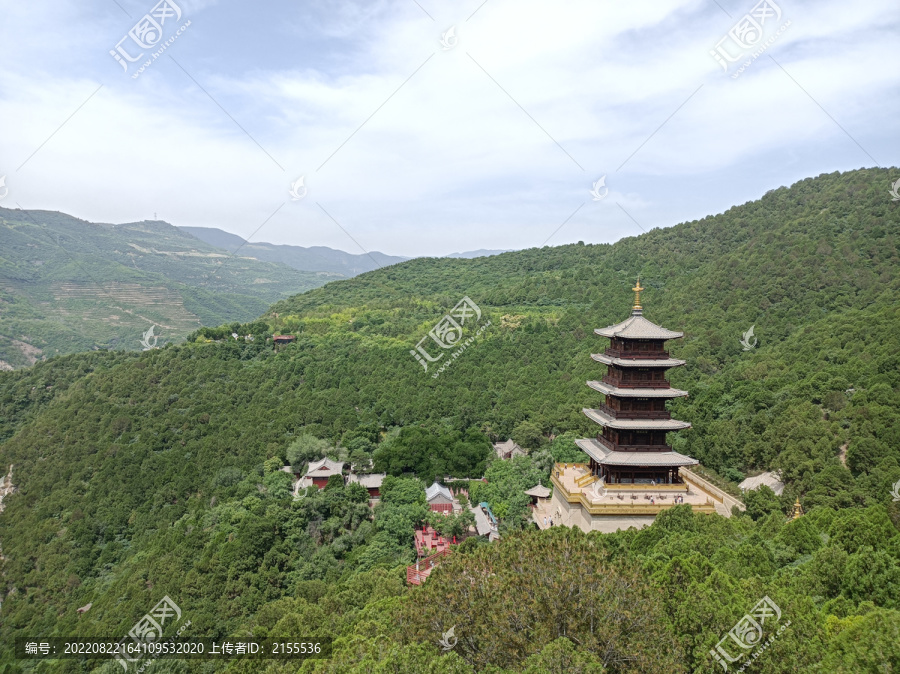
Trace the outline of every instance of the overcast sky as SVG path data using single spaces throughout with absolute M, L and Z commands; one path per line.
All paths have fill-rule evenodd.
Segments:
M 898 14 L 896 2 L 693 0 L 655 2 L 476 0 L 450 3 L 431 0 L 248 2 L 204 0 L 96 0 L 85 2 L 0 0 L 0 176 L 6 176 L 2 207 L 59 210 L 90 221 L 117 223 L 159 218 L 176 225 L 218 227 L 252 240 L 416 256 L 486 248 L 517 249 L 574 242 L 607 242 L 717 213 L 809 176 L 870 166 L 897 166 L 900 151 Z M 154 16 L 162 35 L 155 35 L 146 15 Z M 139 66 L 169 43 L 142 73 Z

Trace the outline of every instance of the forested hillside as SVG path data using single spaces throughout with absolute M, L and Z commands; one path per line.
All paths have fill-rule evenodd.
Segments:
M 241 254 L 231 257 L 232 250 L 213 247 L 160 220 L 109 226 L 87 222 L 62 213 L 0 208 L 0 370 L 24 366 L 46 357 L 96 349 L 141 350 L 141 335 L 153 325 L 158 342 L 180 341 L 199 326 L 252 320 L 278 299 L 321 285 L 335 275 L 296 271 L 284 265 L 256 260 Z
M 883 493 L 887 477 L 877 469 L 883 459 L 900 459 L 897 386 L 900 381 L 900 316 L 898 312 L 900 211 L 885 189 L 894 174 L 880 169 L 811 178 L 719 215 L 606 245 L 534 249 L 473 261 L 417 260 L 298 296 L 274 306 L 266 321 L 300 334 L 297 356 L 314 397 L 369 409 L 384 425 L 428 422 L 461 427 L 477 424 L 494 437 L 506 438 L 523 419 L 537 425 L 546 436 L 591 427 L 579 411 L 598 399 L 583 383 L 603 369 L 588 356 L 605 345 L 591 330 L 618 322 L 628 315 L 635 277 L 640 273 L 646 317 L 659 324 L 685 332 L 685 338 L 668 346 L 688 364 L 671 372 L 672 385 L 689 390 L 691 398 L 673 403 L 673 413 L 694 423 L 694 430 L 673 437 L 676 448 L 729 475 L 771 467 L 782 468 L 808 492 L 833 473 L 821 474 L 847 443 L 847 464 L 856 474 L 881 475 L 871 490 Z M 479 341 L 435 380 L 407 353 L 462 296 L 473 298 L 492 322 Z M 303 422 L 320 424 L 325 433 L 349 408 L 322 405 Z M 321 369 L 312 362 L 318 345 L 327 345 L 333 355 Z M 753 325 L 755 348 L 744 350 L 741 337 Z
M 889 671 L 900 666 L 900 507 L 890 489 L 900 478 L 899 206 L 887 191 L 898 170 L 868 169 L 805 180 L 722 214 L 606 245 L 548 247 L 477 259 L 419 259 L 331 284 L 278 303 L 254 324 L 200 329 L 184 344 L 141 353 L 91 353 L 55 358 L 25 370 L 0 374 L 0 466 L 14 465 L 15 493 L 6 497 L 0 523 L 3 559 L 0 577 L 0 661 L 15 669 L 8 644 L 24 635 L 120 636 L 165 593 L 175 599 L 192 621 L 192 636 L 273 635 L 337 637 L 334 660 L 305 663 L 302 672 L 599 672 L 722 671 L 708 651 L 765 595 L 777 603 L 788 626 L 753 666 L 764 672 Z M 694 427 L 672 439 L 678 451 L 692 455 L 732 486 L 749 472 L 780 468 L 788 485 L 780 499 L 766 489 L 747 498 L 747 513 L 728 520 L 676 508 L 644 531 L 604 535 L 565 530 L 526 532 L 524 489 L 545 478 L 553 461 L 578 458 L 571 438 L 593 430 L 579 410 L 598 401 L 584 382 L 603 371 L 589 356 L 606 346 L 591 330 L 624 320 L 640 273 L 645 317 L 686 335 L 667 346 L 688 364 L 671 372 L 672 384 L 691 393 L 671 409 Z M 484 471 L 489 483 L 469 482 L 472 498 L 489 500 L 502 521 L 503 541 L 489 546 L 472 539 L 420 588 L 404 588 L 402 566 L 412 559 L 411 533 L 426 517 L 421 486 L 438 475 L 479 478 Z M 318 451 L 391 473 L 372 521 L 360 489 L 336 485 L 294 501 L 280 464 L 310 461 Z M 423 367 L 409 351 L 465 296 L 481 311 L 462 327 L 467 349 Z M 532 454 L 510 462 L 493 461 L 485 439 L 517 438 Z M 118 672 L 117 663 L 61 661 L 58 670 Z M 159 671 L 215 671 L 214 662 L 155 663 Z M 274 330 L 298 335 L 295 343 L 274 349 L 264 338 Z M 453 625 L 460 643 L 443 654 L 437 640 Z M 790 524 L 784 519 L 796 497 L 808 513 Z M 740 341 L 752 325 L 757 340 L 747 351 Z M 296 671 L 296 665 L 272 663 L 267 672 Z M 423 344 L 433 357 L 440 351 L 429 337 Z

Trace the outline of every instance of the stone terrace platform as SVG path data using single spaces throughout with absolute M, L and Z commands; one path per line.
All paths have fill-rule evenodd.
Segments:
M 743 509 L 743 504 L 698 476 L 685 469 L 680 470 L 685 483 L 679 484 L 608 484 L 601 487 L 585 464 L 556 464 L 551 474 L 554 491 L 549 505 L 534 513 L 534 518 L 540 528 L 545 528 L 543 517 L 553 518 L 554 525 L 577 526 L 584 530 L 611 531 L 632 526 L 639 528 L 649 525 L 659 513 L 683 503 L 691 506 L 693 511 L 708 514 L 717 513 L 730 517 L 732 504 Z

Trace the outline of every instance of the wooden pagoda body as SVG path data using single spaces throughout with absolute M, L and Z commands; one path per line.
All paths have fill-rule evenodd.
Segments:
M 666 441 L 666 433 L 690 428 L 691 424 L 671 418 L 665 401 L 689 395 L 684 391 L 672 388 L 666 377 L 667 369 L 683 365 L 685 361 L 671 358 L 665 347 L 665 341 L 682 337 L 684 333 L 668 330 L 643 318 L 639 292 L 644 289 L 638 284 L 634 289 L 636 296 L 631 316 L 621 323 L 594 331 L 597 335 L 610 338 L 610 345 L 603 354 L 591 354 L 594 360 L 607 366 L 607 373 L 601 380 L 587 382 L 589 387 L 604 395 L 604 401 L 597 409 L 583 409 L 584 413 L 601 427 L 595 438 L 578 440 L 577 444 L 590 456 L 589 467 L 591 474 L 603 480 L 603 484 L 664 485 L 682 484 L 678 468 L 698 464 L 696 460 L 673 451 Z

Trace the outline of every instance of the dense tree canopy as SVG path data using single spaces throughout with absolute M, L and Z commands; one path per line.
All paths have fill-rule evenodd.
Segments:
M 895 645 L 900 592 L 900 511 L 890 492 L 900 478 L 900 322 L 896 208 L 883 195 L 892 171 L 872 169 L 806 180 L 724 213 L 610 245 L 535 249 L 476 260 L 415 260 L 318 289 L 279 304 L 260 320 L 269 331 L 296 327 L 297 343 L 276 350 L 259 340 L 211 340 L 216 331 L 199 332 L 186 344 L 135 354 L 96 352 L 57 358 L 0 377 L 0 467 L 14 466 L 16 492 L 6 497 L 0 521 L 0 667 L 13 664 L 8 644 L 23 635 L 122 636 L 164 593 L 174 598 L 192 621 L 192 635 L 285 634 L 336 638 L 334 659 L 303 664 L 304 671 L 572 671 L 722 671 L 709 651 L 766 595 L 783 613 L 755 667 L 765 672 L 862 671 L 900 667 Z M 694 427 L 669 438 L 676 450 L 696 457 L 730 490 L 741 476 L 778 468 L 787 486 L 781 496 L 762 490 L 747 498 L 748 513 L 728 519 L 673 509 L 648 529 L 609 535 L 529 531 L 526 489 L 547 478 L 552 462 L 582 460 L 573 440 L 597 430 L 579 411 L 600 401 L 583 383 L 603 371 L 589 356 L 606 346 L 591 330 L 625 318 L 636 273 L 646 287 L 645 316 L 686 336 L 668 348 L 688 364 L 671 372 L 672 383 L 691 395 L 672 404 L 672 413 Z M 402 570 L 413 558 L 411 531 L 427 519 L 423 487 L 444 475 L 458 476 L 474 501 L 487 500 L 502 522 L 500 545 L 468 541 L 420 588 L 406 588 Z M 425 371 L 409 352 L 465 294 L 478 302 L 486 329 L 444 372 Z M 361 487 L 333 483 L 292 496 L 290 476 L 278 469 L 329 454 L 390 473 L 374 511 Z M 526 445 L 528 457 L 495 460 L 489 443 L 513 437 Z M 218 664 L 193 661 L 153 665 L 185 672 L 214 671 Z M 437 641 L 454 624 L 460 643 L 444 654 Z M 760 341 L 746 352 L 738 340 L 752 324 Z M 86 672 L 101 663 L 67 661 L 54 668 Z M 807 514 L 788 524 L 785 515 L 798 496 Z M 467 606 L 464 592 L 496 602 Z M 272 662 L 269 671 L 296 671 L 296 665 Z

